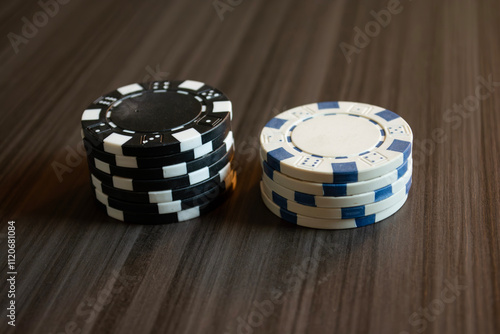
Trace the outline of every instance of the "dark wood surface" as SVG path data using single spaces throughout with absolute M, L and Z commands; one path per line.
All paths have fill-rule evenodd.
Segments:
M 30 22 L 41 8 L 35 0 L 3 2 L 0 8 L 0 84 L 1 244 L 0 332 L 39 333 L 442 333 L 500 333 L 500 132 L 500 3 L 496 1 L 460 1 L 404 0 L 395 8 L 386 27 L 368 24 L 372 36 L 347 59 L 340 46 L 355 45 L 356 27 L 364 31 L 374 12 L 388 9 L 387 1 L 233 1 L 221 20 L 211 1 L 70 1 L 20 43 L 16 52 L 8 36 L 22 36 L 23 16 Z M 238 187 L 232 197 L 212 213 L 186 223 L 158 226 L 131 226 L 109 218 L 93 202 L 85 159 L 68 156 L 80 146 L 80 117 L 84 108 L 99 95 L 126 84 L 157 79 L 191 79 L 207 82 L 223 90 L 233 100 L 237 155 Z M 291 226 L 270 213 L 261 202 L 258 186 L 261 171 L 257 154 L 260 129 L 274 115 L 293 106 L 324 100 L 349 100 L 381 105 L 402 115 L 412 127 L 415 135 L 413 184 L 407 204 L 395 215 L 382 223 L 354 230 L 322 231 Z M 15 219 L 17 248 L 16 327 L 7 326 L 7 222 Z M 54 165 L 68 168 L 59 181 Z

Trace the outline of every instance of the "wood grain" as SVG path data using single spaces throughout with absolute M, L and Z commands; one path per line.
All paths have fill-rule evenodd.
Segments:
M 6 222 L 15 219 L 17 238 L 17 328 L 6 325 L 7 284 L 1 284 L 1 333 L 412 333 L 500 333 L 500 45 L 498 37 L 500 5 L 499 1 L 402 0 L 386 27 L 371 27 L 373 37 L 347 61 L 339 45 L 355 43 L 356 27 L 364 31 L 376 12 L 387 9 L 393 1 L 242 1 L 220 19 L 211 1 L 72 1 L 64 5 L 15 53 L 7 35 L 11 32 L 21 36 L 24 16 L 29 20 L 42 8 L 36 1 L 3 2 L 0 11 L 0 85 L 2 149 L 0 153 L 1 250 L 0 267 L 5 278 L 7 270 Z M 233 124 L 237 147 L 238 188 L 231 198 L 215 211 L 188 223 L 159 226 L 138 226 L 119 223 L 97 209 L 93 201 L 84 160 L 68 160 L 68 154 L 80 147 L 79 120 L 83 109 L 95 98 L 123 84 L 156 79 L 192 79 L 207 82 L 223 90 L 232 99 L 235 110 Z M 257 155 L 259 130 L 274 115 L 290 107 L 322 100 L 349 100 L 381 105 L 400 114 L 408 121 L 415 133 L 413 185 L 408 202 L 397 214 L 382 223 L 354 230 L 321 231 L 291 226 L 271 214 L 261 202 L 258 186 L 261 172 Z M 54 162 L 69 167 L 60 182 L 54 170 Z

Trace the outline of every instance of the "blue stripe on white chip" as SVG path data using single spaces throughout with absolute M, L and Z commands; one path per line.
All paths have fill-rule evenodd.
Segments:
M 411 175 L 412 158 L 409 159 L 392 171 L 380 177 L 365 181 L 350 183 L 340 183 L 336 184 L 332 183 L 317 183 L 304 181 L 290 177 L 272 168 L 266 161 L 262 161 L 262 166 L 264 174 L 276 183 L 293 191 L 319 196 L 339 197 L 348 196 L 370 192 L 383 188 L 395 182 L 401 178 L 410 170 Z
M 412 176 L 412 168 L 410 167 L 409 171 L 402 177 L 391 184 L 375 190 L 353 195 L 336 197 L 330 196 L 313 195 L 297 191 L 292 190 L 275 182 L 270 178 L 268 173 L 262 174 L 262 180 L 265 187 L 281 198 L 279 205 L 284 207 L 286 204 L 283 199 L 295 202 L 302 205 L 313 207 L 350 208 L 382 201 L 405 189 Z M 278 199 L 273 194 L 273 200 Z M 348 209 L 352 211 L 357 209 Z
M 260 139 L 264 160 L 274 169 L 294 178 L 306 181 L 326 183 L 348 183 L 369 180 L 391 172 L 410 158 L 413 137 L 411 129 L 402 117 L 384 108 L 361 103 L 341 102 L 323 102 L 306 105 L 287 110 L 269 121 L 262 130 Z
M 270 189 L 265 182 L 262 182 L 262 190 L 268 198 L 272 199 L 273 203 L 284 209 L 304 216 L 325 219 L 347 219 L 367 216 L 388 209 L 407 196 L 407 190 L 409 187 L 404 187 L 396 193 L 385 199 L 379 202 L 370 203 L 363 205 L 344 207 L 315 207 L 303 205 L 292 200 L 289 200 Z M 411 182 L 406 183 L 411 186 Z
M 284 220 L 293 224 L 301 226 L 319 229 L 344 229 L 361 227 L 370 225 L 381 221 L 396 213 L 403 206 L 407 199 L 407 195 L 402 196 L 395 204 L 385 210 L 362 217 L 345 219 L 328 219 L 316 218 L 298 214 L 277 205 L 268 197 L 263 189 L 263 185 L 261 182 L 261 193 L 263 201 L 270 211 Z

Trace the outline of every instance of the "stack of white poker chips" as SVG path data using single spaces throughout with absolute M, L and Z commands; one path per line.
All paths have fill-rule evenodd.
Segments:
M 398 115 L 381 107 L 360 103 L 342 101 L 313 103 L 288 110 L 278 115 L 267 123 L 260 135 L 262 168 L 261 195 L 266 206 L 276 215 L 289 222 L 303 226 L 321 229 L 341 229 L 365 226 L 381 221 L 396 213 L 406 202 L 412 181 L 412 160 L 411 156 L 413 136 L 410 126 Z

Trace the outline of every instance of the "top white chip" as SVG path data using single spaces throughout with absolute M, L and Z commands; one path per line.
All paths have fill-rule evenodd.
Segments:
M 321 102 L 294 108 L 284 112 L 271 119 L 262 130 L 260 139 L 263 159 L 274 169 L 292 177 L 313 182 L 344 183 L 363 181 L 381 176 L 395 169 L 408 159 L 411 153 L 413 135 L 410 127 L 400 116 L 383 108 L 366 104 L 350 102 Z

